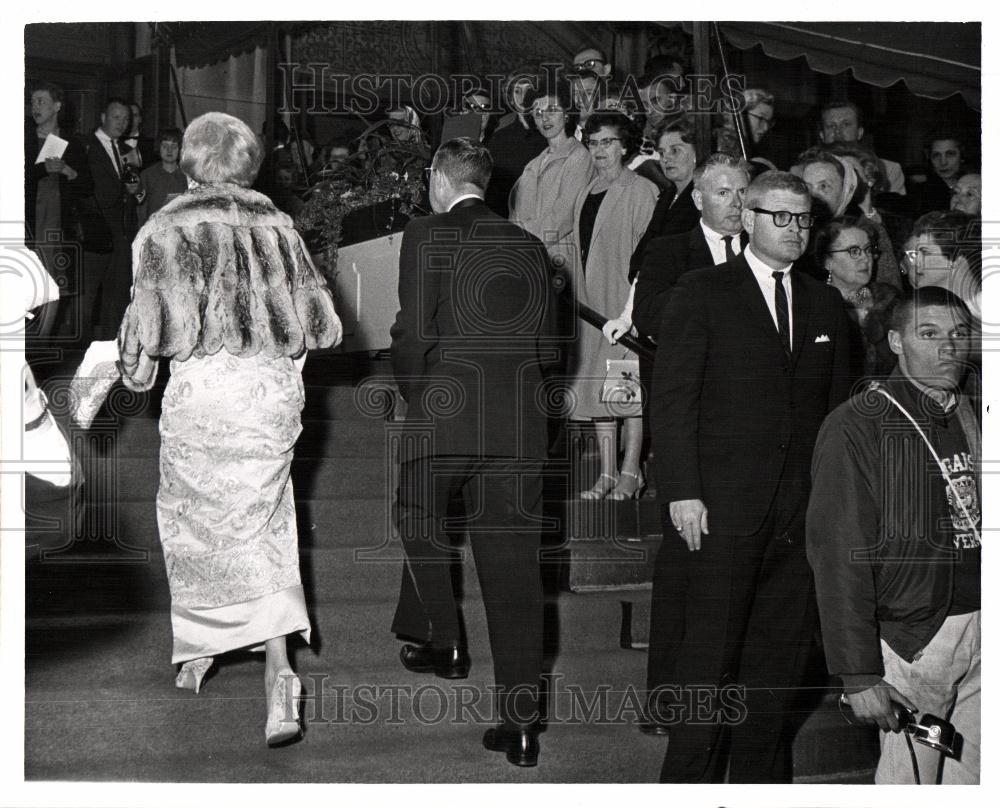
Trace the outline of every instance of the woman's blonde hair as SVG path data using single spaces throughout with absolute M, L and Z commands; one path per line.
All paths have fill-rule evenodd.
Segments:
M 199 183 L 209 184 L 229 182 L 248 188 L 257 176 L 263 157 L 263 150 L 259 139 L 246 123 L 235 117 L 222 112 L 210 112 L 202 115 L 191 122 L 184 132 L 180 168 L 190 178 Z

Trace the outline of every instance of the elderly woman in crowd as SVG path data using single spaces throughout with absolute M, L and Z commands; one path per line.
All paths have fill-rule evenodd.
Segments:
M 661 192 L 647 229 L 635 250 L 630 262 L 630 281 L 634 278 L 642 264 L 643 254 L 649 242 L 660 236 L 689 232 L 700 221 L 700 213 L 694 204 L 692 196 L 694 169 L 704 156 L 699 154 L 695 145 L 697 141 L 694 122 L 687 117 L 664 120 L 657 129 L 655 135 L 656 150 L 663 173 L 673 186 Z
M 302 685 L 289 666 L 285 637 L 296 632 L 308 641 L 310 630 L 299 573 L 295 509 L 290 472 L 293 448 L 300 432 L 303 391 L 300 372 L 306 349 L 330 347 L 341 341 L 341 327 L 330 293 L 289 219 L 263 195 L 248 189 L 261 166 L 262 148 L 251 129 L 235 117 L 213 111 L 195 119 L 185 132 L 180 166 L 197 185 L 152 215 L 133 243 L 134 292 L 118 335 L 124 384 L 139 391 L 154 384 L 158 358 L 171 358 L 171 373 L 162 401 L 160 475 L 156 512 L 171 594 L 174 663 L 181 663 L 176 685 L 197 692 L 216 655 L 238 649 L 265 650 L 266 740 L 270 746 L 299 736 L 298 703 Z
M 547 147 L 526 165 L 511 193 L 509 208 L 512 220 L 543 241 L 556 266 L 567 267 L 573 256 L 573 202 L 594 177 L 594 164 L 588 151 L 574 136 L 577 117 L 573 110 L 571 89 L 566 82 L 560 81 L 551 86 L 542 85 L 540 89 L 529 92 L 525 98 L 538 129 L 547 142 Z
M 595 112 L 588 120 L 582 136 L 596 167 L 596 176 L 577 198 L 574 210 L 575 238 L 580 257 L 573 264 L 582 270 L 573 278 L 578 301 L 611 318 L 604 328 L 604 335 L 585 325 L 580 326 L 575 370 L 570 399 L 573 420 L 593 419 L 597 426 L 601 471 L 593 487 L 581 495 L 587 499 L 626 499 L 640 496 L 645 485 L 639 464 L 642 439 L 641 402 L 635 399 L 628 403 L 602 401 L 602 392 L 608 371 L 608 360 L 635 359 L 634 355 L 617 344 L 618 337 L 631 329 L 632 286 L 628 278 L 628 261 L 647 226 L 657 201 L 657 186 L 625 167 L 639 147 L 641 137 L 636 126 L 626 116 L 616 112 Z M 618 473 L 616 432 L 618 419 L 623 419 L 624 459 Z
M 813 236 L 813 247 L 817 265 L 826 270 L 828 283 L 841 293 L 851 326 L 851 368 L 855 378 L 887 375 L 896 364 L 896 358 L 889 348 L 882 316 L 900 293 L 895 287 L 873 281 L 873 270 L 879 254 L 878 233 L 870 221 L 863 217 L 837 217 L 823 225 Z
M 826 148 L 812 148 L 801 154 L 793 171 L 801 176 L 809 188 L 813 199 L 813 212 L 821 226 L 832 219 L 843 216 L 865 216 L 862 205 L 870 196 L 870 189 L 865 179 L 863 167 L 853 156 L 838 155 Z M 877 232 L 880 251 L 876 260 L 875 277 L 879 282 L 897 287 L 901 286 L 891 239 L 883 226 L 868 217 Z M 822 275 L 822 265 L 816 268 Z
M 976 217 L 982 216 L 982 182 L 981 175 L 976 172 L 962 175 L 952 189 L 950 209 Z

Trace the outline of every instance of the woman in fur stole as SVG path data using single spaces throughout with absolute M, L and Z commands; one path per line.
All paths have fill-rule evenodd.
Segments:
M 265 651 L 266 741 L 271 745 L 299 737 L 298 701 L 302 685 L 289 666 L 285 636 L 297 632 L 308 642 L 310 630 L 298 566 L 296 519 L 290 470 L 295 441 L 300 433 L 304 397 L 300 371 L 307 349 L 335 346 L 343 334 L 331 294 L 287 216 L 277 210 L 267 197 L 248 189 L 261 165 L 262 147 L 249 126 L 223 113 L 207 113 L 194 120 L 185 131 L 180 167 L 192 181 L 191 189 L 152 215 L 133 242 L 133 294 L 118 336 L 124 383 L 133 390 L 147 390 L 154 382 L 158 357 L 171 358 L 171 376 L 164 393 L 160 423 L 161 446 L 157 517 L 172 599 L 173 662 L 182 664 L 175 684 L 197 692 L 214 656 L 240 648 Z

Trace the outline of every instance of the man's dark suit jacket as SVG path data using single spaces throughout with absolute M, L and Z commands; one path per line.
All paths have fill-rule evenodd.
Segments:
M 97 213 L 110 232 L 112 241 L 131 240 L 137 232 L 137 215 L 135 198 L 127 193 L 110 157 L 99 139 L 92 133 L 85 140 L 89 168 L 93 186 L 93 195 L 88 201 L 90 205 L 89 216 L 80 217 L 84 226 L 86 247 L 95 251 L 110 251 L 110 244 L 104 249 L 95 249 L 100 241 L 99 223 L 93 220 Z M 88 227 L 96 228 L 93 236 L 87 232 Z
M 655 366 L 651 412 L 658 492 L 663 503 L 700 498 L 707 508 L 710 532 L 725 535 L 752 535 L 762 526 L 781 480 L 795 480 L 808 490 L 811 456 L 817 432 L 827 414 L 849 395 L 847 320 L 838 292 L 792 269 L 792 357 L 787 359 L 768 307 L 743 253 L 727 264 L 688 272 L 678 280 L 663 315 Z
M 71 133 L 61 133 L 60 136 L 67 140 L 68 144 L 61 159 L 78 174 L 71 182 L 63 174 L 58 175 L 62 237 L 64 243 L 75 242 L 78 236 L 77 231 L 79 200 L 90 195 L 92 186 L 85 148 L 80 137 Z M 36 210 L 38 183 L 48 175 L 44 162 L 36 163 L 42 142 L 37 136 L 33 121 L 25 130 L 25 243 L 30 247 L 36 237 Z
M 690 270 L 714 265 L 714 259 L 700 223 L 686 233 L 659 237 L 649 243 L 637 279 L 633 305 L 632 319 L 640 334 L 655 338 L 658 334 L 663 310 L 671 291 L 682 274 Z M 746 233 L 740 233 L 744 248 L 746 244 Z
M 547 420 L 542 401 L 543 368 L 556 366 L 556 298 L 551 282 L 548 256 L 541 241 L 488 209 L 481 199 L 462 200 L 447 213 L 415 219 L 407 225 L 401 246 L 399 288 L 400 311 L 391 330 L 393 371 L 408 407 L 406 423 L 433 425 L 433 445 L 401 459 L 408 460 L 428 454 L 485 457 L 545 458 L 547 448 Z
M 686 233 L 700 221 L 701 214 L 695 206 L 692 197 L 693 183 L 689 182 L 685 189 L 677 196 L 667 190 L 663 191 L 658 199 L 646 231 L 638 243 L 630 261 L 629 274 L 629 282 L 633 281 L 641 267 L 643 259 L 650 242 L 659 237 Z
M 487 144 L 488 148 L 493 159 L 493 169 L 485 197 L 486 205 L 499 215 L 505 218 L 509 217 L 509 197 L 512 189 L 520 177 L 526 165 L 546 148 L 547 142 L 530 119 L 527 130 L 515 116 L 511 122 L 494 131 Z

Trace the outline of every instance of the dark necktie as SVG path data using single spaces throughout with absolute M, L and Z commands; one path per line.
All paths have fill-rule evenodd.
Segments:
M 112 139 L 111 141 L 112 149 L 114 157 L 115 167 L 119 177 L 123 177 L 123 166 L 116 140 Z
M 734 237 L 733 235 L 727 235 L 722 237 L 725 244 L 725 257 L 726 263 L 736 258 L 736 254 L 733 248 L 732 244 Z
M 771 273 L 775 283 L 775 307 L 778 331 L 786 356 L 791 356 L 791 351 L 788 301 L 783 282 L 783 272 L 775 271 Z

